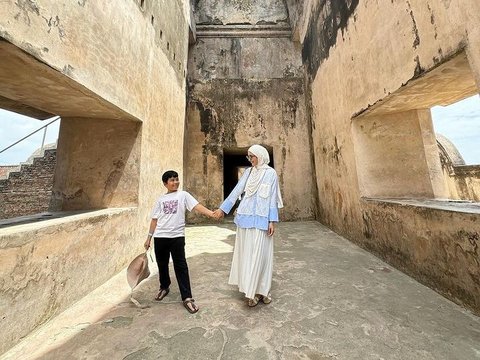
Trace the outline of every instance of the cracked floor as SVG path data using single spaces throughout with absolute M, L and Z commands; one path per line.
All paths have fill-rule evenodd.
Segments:
M 153 300 L 158 286 L 157 271 L 134 290 L 134 297 L 148 307 L 143 309 L 135 307 L 129 300 L 129 290 L 124 271 L 30 335 L 1 358 L 4 359 L 239 359 L 480 359 L 480 319 L 316 222 L 293 222 L 279 224 L 275 238 L 275 262 L 272 294 L 275 300 L 270 304 L 249 308 L 244 304 L 242 296 L 227 282 L 235 235 L 232 224 L 187 227 L 187 250 L 193 293 L 201 309 L 199 313 L 191 316 L 181 305 L 178 288 L 174 278 L 170 294 L 160 303 Z

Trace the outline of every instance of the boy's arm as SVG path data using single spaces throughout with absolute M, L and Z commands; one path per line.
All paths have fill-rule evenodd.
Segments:
M 149 230 L 149 232 L 147 236 L 147 239 L 144 244 L 145 249 L 148 250 L 150 246 L 151 240 L 152 237 L 156 227 L 158 219 L 151 219 Z
M 191 210 L 193 210 L 206 216 L 210 217 L 214 217 L 214 212 L 208 209 L 201 204 L 199 203 Z

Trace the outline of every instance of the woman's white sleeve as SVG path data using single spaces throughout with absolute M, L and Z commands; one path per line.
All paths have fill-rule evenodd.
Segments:
M 249 172 L 250 174 L 251 168 L 244 172 L 244 173 L 235 187 L 221 205 L 220 208 L 224 213 L 228 214 L 234 205 L 236 201 L 244 191 L 248 177 Z

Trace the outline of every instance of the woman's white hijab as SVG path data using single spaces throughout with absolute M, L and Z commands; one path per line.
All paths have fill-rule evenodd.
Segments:
M 245 196 L 250 197 L 254 195 L 257 191 L 259 187 L 263 177 L 266 170 L 270 168 L 268 165 L 270 161 L 269 153 L 263 146 L 259 145 L 252 145 L 248 150 L 248 152 L 256 156 L 258 160 L 258 164 L 252 168 L 248 179 L 246 184 L 245 191 Z M 278 208 L 283 208 L 283 201 L 281 195 L 279 186 L 279 182 L 277 180 L 277 202 Z

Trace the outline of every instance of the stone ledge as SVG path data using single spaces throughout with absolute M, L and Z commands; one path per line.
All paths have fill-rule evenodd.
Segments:
M 395 204 L 403 206 L 419 207 L 424 208 L 428 208 L 437 210 L 454 212 L 474 214 L 480 214 L 480 203 L 468 201 L 460 200 L 438 199 L 417 199 L 395 198 L 372 198 L 362 197 L 362 200 L 368 202 L 384 203 Z
M 460 175 L 480 176 L 480 165 L 454 165 L 453 168 L 455 174 Z
M 211 37 L 228 38 L 292 38 L 292 31 L 290 26 L 258 25 L 197 25 L 196 30 L 196 34 L 197 38 L 207 38 Z
M 34 237 L 26 238 L 23 234 L 19 239 L 15 236 L 26 232 L 33 232 L 45 229 L 51 227 L 56 227 L 67 224 L 70 225 L 77 221 L 91 220 L 96 218 L 113 216 L 137 211 L 137 207 L 127 207 L 125 208 L 112 208 L 97 210 L 92 210 L 60 212 L 49 212 L 15 218 L 12 219 L 0 220 L 0 249 L 16 246 L 20 246 L 35 239 Z M 1 228 L 3 225 L 8 227 Z M 9 225 L 4 225 L 8 223 Z

